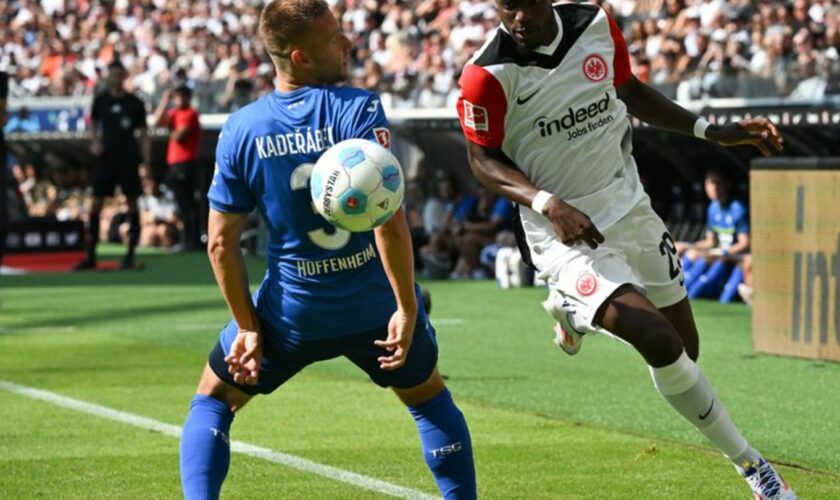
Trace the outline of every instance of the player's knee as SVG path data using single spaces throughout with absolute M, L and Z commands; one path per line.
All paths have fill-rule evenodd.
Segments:
M 392 388 L 395 393 L 406 406 L 415 406 L 420 405 L 434 398 L 445 390 L 445 384 L 442 377 L 436 368 L 429 378 L 422 383 L 414 387 L 408 388 Z
M 643 333 L 638 336 L 639 343 L 635 346 L 645 358 L 648 363 L 653 366 L 664 366 L 672 363 L 677 360 L 685 349 L 684 343 L 673 327 L 665 319 L 648 324 Z
M 236 412 L 244 406 L 253 396 L 245 393 L 221 380 L 207 365 L 198 385 L 196 393 L 208 396 L 225 404 L 232 412 Z

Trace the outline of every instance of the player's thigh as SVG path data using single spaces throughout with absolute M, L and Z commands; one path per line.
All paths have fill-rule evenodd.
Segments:
M 210 368 L 219 379 L 245 393 L 250 395 L 271 393 L 309 364 L 315 361 L 303 344 L 293 339 L 283 337 L 277 333 L 268 331 L 264 328 L 263 335 L 263 351 L 257 385 L 240 384 L 234 381 L 233 376 L 228 372 L 229 366 L 224 359 L 230 352 L 230 347 L 237 334 L 238 327 L 235 321 L 231 321 L 221 332 L 219 341 L 209 355 L 208 362 Z
M 394 370 L 384 370 L 380 368 L 378 357 L 389 354 L 386 350 L 375 345 L 373 341 L 386 339 L 388 335 L 386 327 L 349 338 L 344 353 L 347 358 L 368 374 L 371 380 L 381 387 L 391 387 L 395 389 L 409 389 L 418 387 L 429 381 L 435 371 L 438 358 L 438 347 L 436 342 L 434 330 L 429 323 L 424 313 L 418 315 L 411 345 L 404 365 Z
M 127 162 L 119 167 L 119 184 L 124 195 L 129 199 L 136 199 L 142 192 L 140 176 L 139 175 L 139 163 L 133 162 Z
M 539 275 L 548 282 L 550 290 L 549 300 L 555 309 L 551 314 L 560 321 L 558 315 L 563 314 L 562 322 L 581 332 L 593 331 L 601 326 L 596 319 L 596 314 L 620 287 L 627 285 L 641 290 L 641 284 L 627 260 L 626 256 L 621 248 L 613 245 L 614 240 L 609 240 L 594 250 L 582 244 L 567 247 L 560 242 L 554 243 L 555 248 L 549 250 L 556 252 L 555 267 Z
M 113 195 L 117 182 L 116 173 L 110 164 L 102 160 L 98 160 L 94 167 L 92 174 L 93 197 L 102 199 Z
M 675 305 L 686 297 L 681 261 L 677 251 L 676 244 L 662 221 L 650 205 L 649 199 L 645 197 L 634 209 L 611 230 L 626 252 L 629 262 L 645 290 L 647 299 L 655 306 L 661 309 Z

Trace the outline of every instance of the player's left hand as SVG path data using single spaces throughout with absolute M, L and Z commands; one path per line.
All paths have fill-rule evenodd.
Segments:
M 737 123 L 718 126 L 710 125 L 706 131 L 706 139 L 724 146 L 751 145 L 757 148 L 764 155 L 769 157 L 772 153 L 769 145 L 777 151 L 782 151 L 784 141 L 776 126 L 766 118 L 743 120 Z
M 262 336 L 259 331 L 240 329 L 231 346 L 229 354 L 225 357 L 225 361 L 228 365 L 228 371 L 233 377 L 236 383 L 248 385 L 256 385 L 258 381 L 259 371 L 262 355 Z
M 384 370 L 394 370 L 404 365 L 406 361 L 409 349 L 411 345 L 416 319 L 416 311 L 413 315 L 409 311 L 397 310 L 392 316 L 389 322 L 388 329 L 388 338 L 385 340 L 377 340 L 373 343 L 379 347 L 387 350 L 391 353 L 386 356 L 381 356 L 377 358 L 380 364 L 380 368 Z

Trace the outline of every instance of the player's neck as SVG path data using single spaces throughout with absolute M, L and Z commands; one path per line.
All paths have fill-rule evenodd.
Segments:
M 309 73 L 299 71 L 295 72 L 278 69 L 275 81 L 275 89 L 280 92 L 287 93 L 292 92 L 301 88 L 306 87 L 324 85 L 324 82 L 319 80 L 318 78 Z

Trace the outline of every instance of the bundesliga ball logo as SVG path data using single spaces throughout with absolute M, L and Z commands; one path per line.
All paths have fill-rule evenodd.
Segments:
M 583 64 L 583 71 L 586 78 L 593 82 L 599 82 L 603 80 L 607 77 L 607 66 L 605 60 L 599 54 L 592 54 L 587 56 Z
M 396 158 L 385 148 L 374 142 L 362 139 L 350 139 L 339 143 L 327 150 L 315 164 L 310 181 L 310 191 L 316 210 L 333 225 L 346 230 L 357 232 L 368 231 L 390 219 L 401 205 L 404 191 L 404 181 L 401 168 Z

